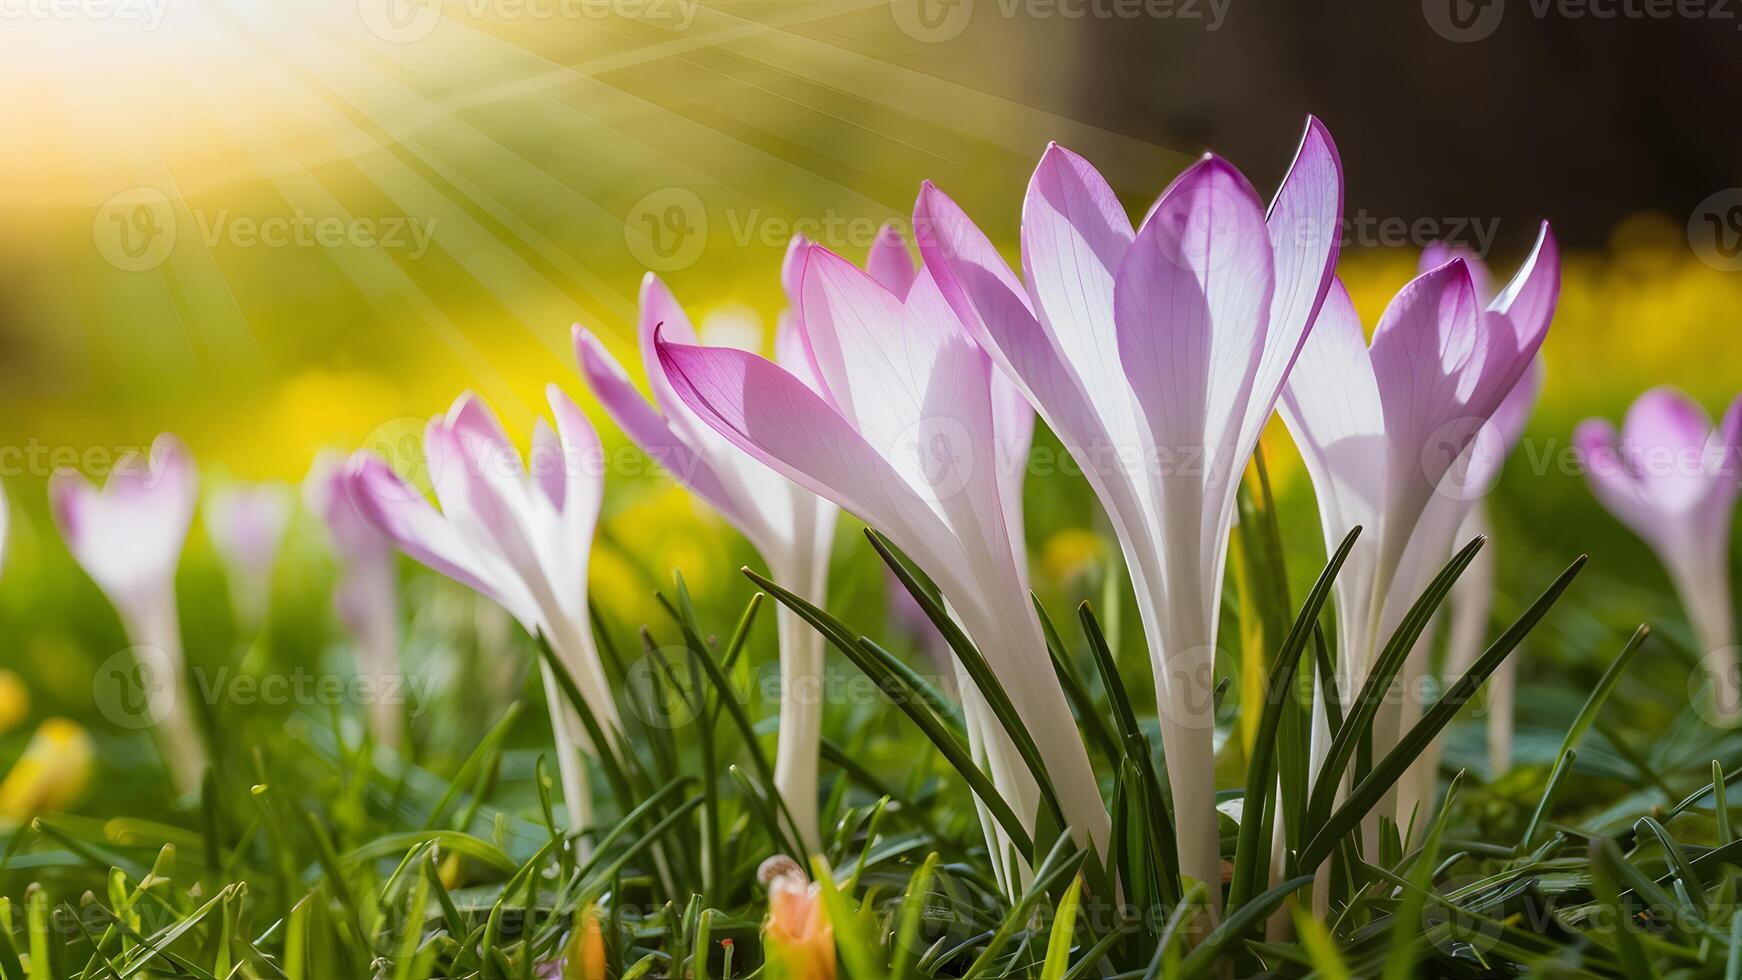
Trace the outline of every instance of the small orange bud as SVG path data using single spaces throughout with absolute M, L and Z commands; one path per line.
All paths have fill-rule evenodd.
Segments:
M 833 980 L 836 976 L 836 956 L 832 925 L 821 897 L 820 885 L 808 882 L 801 874 L 783 874 L 775 877 L 768 883 L 769 917 L 764 929 L 764 937 L 769 952 L 785 969 L 790 980 Z
M 607 980 L 607 955 L 599 914 L 595 905 L 590 903 L 577 913 L 575 927 L 564 954 L 563 980 Z

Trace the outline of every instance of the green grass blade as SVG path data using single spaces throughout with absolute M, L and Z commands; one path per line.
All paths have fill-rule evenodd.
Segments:
M 1069 957 L 1074 941 L 1078 905 L 1083 879 L 1075 878 L 1057 908 L 1053 925 L 1049 938 L 1047 951 L 1040 975 L 1040 980 L 1063 980 L 1069 966 Z
M 1295 689 L 1295 674 L 1313 628 L 1331 593 L 1336 578 L 1362 531 L 1358 525 L 1346 536 L 1321 573 L 1291 627 L 1274 662 L 1268 682 L 1251 757 L 1248 762 L 1245 798 L 1228 901 L 1229 911 L 1235 910 L 1256 892 L 1259 882 L 1266 877 L 1272 841 L 1262 833 L 1267 824 L 1269 790 L 1276 780 L 1276 740 L 1284 708 Z
M 1424 748 L 1446 726 L 1477 689 L 1536 626 L 1581 571 L 1588 558 L 1580 556 L 1532 604 L 1423 715 L 1421 719 L 1350 793 L 1346 801 L 1301 849 L 1301 867 L 1314 868 L 1329 855 L 1337 840 L 1352 829 L 1395 783 Z

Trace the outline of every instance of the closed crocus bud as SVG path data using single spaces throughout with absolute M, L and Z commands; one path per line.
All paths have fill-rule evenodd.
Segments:
M 79 801 L 89 785 L 93 767 L 94 751 L 90 737 L 77 723 L 63 718 L 49 718 L 42 723 L 21 756 L 0 784 L 0 819 L 21 824 L 42 812 L 66 809 Z
M 764 931 L 765 944 L 771 961 L 780 965 L 791 980 L 833 980 L 836 976 L 836 955 L 832 925 L 822 899 L 819 885 L 808 881 L 801 872 L 775 875 L 768 883 L 769 915 Z
M 470 393 L 458 399 L 447 415 L 433 419 L 425 430 L 425 446 L 439 511 L 375 454 L 358 453 L 347 463 L 346 480 L 351 500 L 365 518 L 410 557 L 496 601 L 532 634 L 545 636 L 604 733 L 617 738 L 624 731 L 593 636 L 587 597 L 587 567 L 603 492 L 603 452 L 592 425 L 567 396 L 553 384 L 547 391 L 555 425 L 539 419 L 529 460 L 523 460 L 492 411 Z M 594 752 L 589 735 L 548 665 L 541 667 L 557 748 L 558 765 L 572 828 L 591 826 L 591 796 L 582 754 Z
M 398 604 L 398 585 L 393 543 L 362 516 L 351 499 L 344 471 L 344 459 L 336 453 L 323 453 L 317 458 L 303 485 L 305 506 L 321 520 L 341 567 L 334 595 L 335 612 L 354 641 L 354 652 L 359 672 L 385 682 L 396 672 L 401 635 Z M 401 705 L 379 697 L 370 705 L 369 720 L 374 737 L 382 744 L 397 749 L 402 728 Z
M 235 484 L 212 492 L 204 508 L 204 520 L 212 545 L 224 564 L 238 627 L 246 635 L 252 635 L 263 624 L 270 602 L 271 576 L 292 511 L 294 496 L 290 488 L 281 483 Z
M 181 793 L 197 788 L 206 759 L 185 698 L 177 698 L 182 684 L 182 650 L 174 586 L 175 573 L 196 505 L 197 477 L 191 455 L 178 438 L 164 433 L 155 440 L 148 457 L 132 452 L 118 460 L 101 491 L 71 469 L 56 471 L 49 485 L 51 510 L 59 532 L 77 561 L 117 609 L 132 646 L 150 651 L 137 659 L 141 684 L 169 774 Z
M 1642 395 L 1632 406 L 1619 432 L 1605 420 L 1589 419 L 1574 433 L 1593 493 L 1608 510 L 1650 545 L 1666 568 L 1690 620 L 1711 684 L 1713 718 L 1731 725 L 1742 719 L 1742 686 L 1738 682 L 1728 562 L 1732 520 L 1742 473 L 1742 397 L 1733 403 L 1716 430 L 1702 407 L 1672 388 L 1657 388 Z

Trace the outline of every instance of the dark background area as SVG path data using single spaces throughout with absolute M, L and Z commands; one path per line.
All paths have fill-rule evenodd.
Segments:
M 1661 0 L 1594 0 L 1594 7 L 1534 0 L 1489 0 L 1500 16 L 1487 36 L 1465 42 L 1447 40 L 1429 22 L 1436 9 L 1458 3 L 1461 17 L 1495 17 L 1463 0 L 1365 0 L 1361 2 L 1228 1 L 1222 23 L 1211 31 L 1207 0 L 1167 17 L 1004 16 L 998 0 L 973 0 L 982 7 L 962 35 L 922 58 L 924 67 L 968 83 L 1020 51 L 1011 97 L 1064 112 L 1121 133 L 1194 152 L 1208 147 L 1243 164 L 1258 187 L 1279 178 L 1305 113 L 1324 117 L 1341 146 L 1350 192 L 1348 214 L 1494 217 L 1510 230 L 1551 217 L 1565 244 L 1600 248 L 1618 221 L 1639 211 L 1657 210 L 1681 222 L 1710 193 L 1742 183 L 1742 3 L 1714 0 L 1661 12 Z

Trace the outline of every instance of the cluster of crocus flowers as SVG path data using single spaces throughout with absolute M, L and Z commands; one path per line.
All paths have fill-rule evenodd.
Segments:
M 530 632 L 544 636 L 606 738 L 620 737 L 622 727 L 594 641 L 587 600 L 587 566 L 603 492 L 603 455 L 595 430 L 566 394 L 552 384 L 547 395 L 556 426 L 538 419 L 528 466 L 492 412 L 472 394 L 461 395 L 446 415 L 430 420 L 423 439 L 428 471 L 440 511 L 375 453 L 359 452 L 346 467 L 349 495 L 361 514 L 409 556 L 497 601 Z M 591 792 L 583 753 L 594 749 L 585 726 L 548 663 L 541 661 L 567 811 L 577 833 L 591 825 Z
M 231 600 L 238 626 L 244 635 L 252 635 L 264 622 L 269 607 L 272 573 L 294 506 L 294 493 L 282 483 L 266 483 L 228 485 L 211 493 L 202 515 L 209 540 L 225 566 Z
M 1357 524 L 1367 529 L 1342 569 L 1335 590 L 1338 628 L 1337 686 L 1344 704 L 1355 696 L 1382 647 L 1434 573 L 1444 563 L 1478 489 L 1490 485 L 1503 452 L 1482 448 L 1483 441 L 1496 439 L 1494 417 L 1531 367 L 1553 315 L 1559 288 L 1559 252 L 1545 224 L 1532 253 L 1510 284 L 1490 303 L 1482 303 L 1470 264 L 1460 256 L 1427 270 L 1405 286 L 1384 310 L 1370 345 L 1342 283 L 1334 283 L 1297 362 L 1281 403 L 1281 413 L 1300 450 L 1317 495 L 1327 547 L 1333 547 Z M 1375 754 L 1388 752 L 1402 722 L 1401 707 L 1389 697 L 1375 727 Z M 1322 763 L 1330 735 L 1323 698 L 1315 702 L 1313 765 Z
M 623 369 L 593 334 L 577 326 L 574 336 L 579 367 L 602 405 L 627 435 L 677 479 L 722 514 L 759 551 L 774 578 L 817 606 L 824 604 L 837 508 L 739 449 L 708 427 L 677 395 L 657 356 L 656 337 L 694 346 L 701 342 L 682 307 L 659 279 L 649 273 L 642 285 L 638 336 L 643 364 L 652 390 L 652 405 L 634 386 Z M 777 615 L 782 692 L 774 782 L 804 846 L 815 854 L 822 848 L 817 819 L 819 749 L 822 732 L 824 637 L 783 605 Z M 809 359 L 790 317 L 782 323 L 775 342 L 778 363 L 798 376 L 809 377 Z
M 1021 482 L 1001 472 L 1001 452 L 1032 419 L 995 395 L 993 365 L 945 300 L 929 270 L 918 272 L 908 289 L 898 291 L 825 248 L 808 246 L 799 257 L 797 331 L 806 353 L 801 374 L 746 351 L 683 344 L 661 335 L 655 341 L 663 375 L 694 414 L 740 449 L 883 532 L 938 585 L 952 613 L 986 658 L 1035 742 L 1069 824 L 1080 839 L 1104 850 L 1110 823 L 1083 743 L 1052 668 L 1013 543 L 1022 535 L 1009 499 Z M 994 785 L 1031 832 L 1040 801 L 1037 783 L 972 682 L 959 677 L 972 751 L 987 767 Z M 988 827 L 988 841 L 1007 887 L 1016 873 L 1002 829 Z
M 1632 405 L 1619 433 L 1607 420 L 1589 419 L 1574 434 L 1590 487 L 1600 502 L 1654 550 L 1668 573 L 1688 617 L 1703 660 L 1711 720 L 1732 726 L 1742 717 L 1742 686 L 1739 682 L 1729 571 L 1731 529 L 1742 472 L 1742 397 L 1734 401 L 1715 430 L 1704 409 L 1678 390 L 1660 387 L 1644 394 Z
M 1268 213 L 1247 180 L 1227 162 L 1210 155 L 1176 178 L 1136 230 L 1105 179 L 1086 160 L 1056 145 L 1048 149 L 1030 183 L 1022 218 L 1020 281 L 961 209 L 929 183 L 921 194 L 914 221 L 926 269 L 969 333 L 1018 386 L 1078 462 L 1112 521 L 1132 577 L 1149 645 L 1178 834 L 1181 872 L 1213 887 L 1222 874 L 1215 802 L 1213 674 L 1221 589 L 1238 481 L 1328 288 L 1338 249 L 1342 196 L 1341 168 L 1328 133 L 1314 120 Z
M 354 642 L 354 656 L 360 672 L 385 680 L 397 670 L 401 634 L 398 587 L 393 542 L 367 520 L 352 501 L 342 457 L 325 452 L 318 456 L 303 484 L 304 506 L 321 520 L 340 566 L 333 598 L 335 612 Z M 399 747 L 403 722 L 399 706 L 382 697 L 370 704 L 369 721 L 373 736 L 384 746 Z
M 49 487 L 51 509 L 60 534 L 77 561 L 117 609 L 130 642 L 136 649 L 138 670 L 146 675 L 165 670 L 170 676 L 141 676 L 146 714 L 156 722 L 154 729 L 173 785 L 184 794 L 197 788 L 207 760 L 184 683 L 182 645 L 175 590 L 176 571 L 197 502 L 197 478 L 191 454 L 177 438 L 166 434 L 156 438 L 148 455 L 129 453 L 118 460 L 100 491 L 77 473 L 65 469 L 54 474 Z

